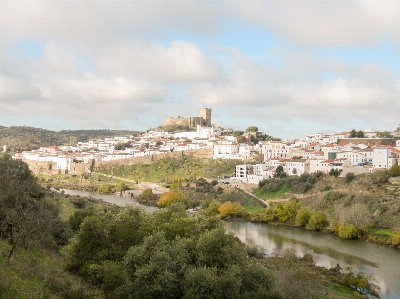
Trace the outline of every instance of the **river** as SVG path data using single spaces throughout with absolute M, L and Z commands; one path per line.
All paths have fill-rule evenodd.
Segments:
M 380 288 L 380 292 L 383 299 L 400 299 L 400 250 L 360 241 L 339 239 L 336 235 L 306 230 L 302 228 L 287 226 L 277 226 L 264 223 L 238 222 L 226 222 L 226 227 L 227 231 L 232 232 L 248 245 L 259 245 L 266 249 L 266 253 L 273 253 L 274 249 L 282 250 L 290 248 L 295 249 L 300 256 L 309 253 L 313 255 L 316 261 L 317 265 L 329 268 L 334 267 L 338 264 L 343 268 L 350 266 L 357 270 L 371 275 Z M 157 208 L 143 205 L 139 203 L 134 199 L 117 195 L 100 194 L 96 192 L 90 192 L 74 190 L 64 190 L 67 194 L 93 197 L 122 206 L 131 205 L 138 206 L 149 212 L 154 212 Z
M 290 248 L 294 248 L 299 255 L 303 255 L 309 253 L 313 255 L 316 261 L 317 265 L 325 267 L 334 267 L 338 264 L 343 268 L 350 266 L 359 271 L 372 275 L 375 282 L 380 288 L 381 298 L 390 299 L 396 299 L 400 298 L 400 250 L 360 241 L 352 240 L 343 240 L 334 235 L 318 232 L 306 230 L 302 228 L 287 226 L 277 226 L 264 223 L 238 222 L 227 222 L 226 229 L 230 232 L 232 232 L 244 242 L 249 245 L 259 245 L 266 249 L 266 253 L 272 253 L 274 249 L 283 250 Z

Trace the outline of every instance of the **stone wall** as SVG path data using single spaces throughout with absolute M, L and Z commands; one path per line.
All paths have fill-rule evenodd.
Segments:
M 184 155 L 191 156 L 198 158 L 212 158 L 213 154 L 213 148 L 205 148 L 207 149 L 191 150 L 184 151 L 165 153 L 167 154 L 161 154 L 130 158 L 118 160 L 110 161 L 98 161 L 92 160 L 88 163 L 72 163 L 70 169 L 68 173 L 72 175 L 77 175 L 79 176 L 89 171 L 94 171 L 102 169 L 108 169 L 124 165 L 145 164 L 151 164 L 163 159 L 174 158 L 178 158 L 184 156 Z M 28 165 L 30 169 L 34 173 L 42 173 L 48 175 L 53 175 L 59 173 L 60 171 L 58 170 L 55 162 L 48 162 L 38 161 L 24 160 Z M 67 172 L 65 171 L 61 171 L 62 174 Z
M 351 172 L 355 174 L 356 175 L 367 173 L 371 172 L 370 171 L 371 166 L 345 166 L 344 165 L 343 170 L 340 175 L 340 177 L 345 177 L 346 174 Z
M 55 162 L 40 161 L 36 161 L 28 160 L 23 159 L 23 163 L 24 162 L 28 165 L 30 170 L 34 173 L 36 174 L 38 173 L 42 173 L 47 175 L 51 175 L 59 173 L 58 172 Z
M 190 119 L 188 118 L 179 117 L 176 117 L 172 118 L 168 118 L 164 120 L 164 126 L 171 126 L 175 125 L 184 126 L 189 126 L 190 124 Z
M 354 144 L 363 143 L 365 144 L 368 143 L 371 145 L 387 145 L 396 146 L 396 140 L 399 140 L 400 138 L 399 137 L 395 137 L 393 138 L 348 138 L 338 139 L 338 143 L 350 143 L 350 142 Z

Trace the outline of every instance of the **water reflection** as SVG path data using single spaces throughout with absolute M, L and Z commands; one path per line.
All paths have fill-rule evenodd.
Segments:
M 337 236 L 312 231 L 308 231 L 300 228 L 285 226 L 275 226 L 262 223 L 236 222 L 225 223 L 227 230 L 234 233 L 244 242 L 249 245 L 259 245 L 266 249 L 266 252 L 270 254 L 276 250 L 294 249 L 300 256 L 308 253 L 313 255 L 316 261 L 317 265 L 329 268 L 334 267 L 338 264 L 343 268 L 347 266 L 351 266 L 355 269 L 372 275 L 377 284 L 380 286 L 382 298 L 391 299 L 400 298 L 400 250 L 381 246 L 374 244 L 363 242 L 339 239 Z

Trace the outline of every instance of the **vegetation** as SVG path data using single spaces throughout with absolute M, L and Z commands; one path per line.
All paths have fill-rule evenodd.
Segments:
M 353 128 L 350 132 L 350 138 L 364 138 L 364 132 L 360 130 L 358 131 L 357 131 L 354 129 Z
M 254 190 L 254 194 L 260 197 L 265 198 L 271 198 L 283 195 L 290 190 L 291 192 L 298 193 L 304 193 L 311 189 L 323 176 L 320 172 L 311 174 L 305 173 L 299 176 L 289 176 L 288 178 L 283 170 L 283 168 L 279 169 L 282 166 L 277 166 L 275 178 L 271 179 L 267 179 L 259 182 L 258 188 Z
M 400 165 L 393 165 L 388 171 L 388 175 L 392 177 L 395 177 L 400 176 Z
M 130 296 L 134 298 L 202 298 L 206 295 L 212 298 L 247 298 L 251 296 L 257 298 L 282 298 L 274 285 L 271 273 L 259 264 L 247 258 L 246 250 L 232 235 L 226 234 L 220 221 L 201 213 L 191 216 L 187 214 L 183 206 L 178 204 L 151 214 L 146 214 L 140 210 L 132 207 L 116 214 L 108 212 L 95 217 L 89 217 L 82 223 L 80 231 L 66 252 L 66 265 L 68 270 L 77 274 L 86 281 L 98 287 L 109 297 L 126 298 Z M 133 229 L 136 234 L 130 234 Z
M 15 151 L 35 149 L 45 146 L 58 145 L 71 145 L 91 139 L 118 136 L 138 135 L 138 131 L 120 130 L 109 130 L 105 129 L 95 130 L 64 130 L 58 132 L 39 128 L 35 128 L 27 126 L 14 126 L 8 127 L 0 126 L 0 145 L 7 145 L 10 150 Z
M 102 173 L 130 179 L 140 182 L 144 181 L 172 183 L 178 179 L 193 182 L 200 178 L 214 178 L 219 176 L 232 174 L 234 167 L 241 162 L 237 160 L 205 159 L 195 158 L 191 156 L 183 156 L 179 158 L 164 159 L 152 164 L 141 164 L 121 166 L 106 170 L 102 170 Z
M 256 196 L 267 199 L 284 198 L 290 197 L 287 193 L 291 192 L 291 196 L 298 199 L 291 200 L 299 203 L 298 207 L 289 213 L 289 206 L 283 203 L 276 204 L 272 203 L 268 209 L 261 209 L 252 214 L 250 218 L 256 221 L 282 222 L 305 227 L 309 229 L 325 229 L 335 233 L 340 237 L 348 239 L 361 238 L 377 243 L 395 247 L 399 247 L 400 233 L 399 234 L 400 222 L 399 205 L 400 187 L 392 186 L 388 181 L 388 174 L 383 171 L 355 176 L 354 173 L 348 173 L 344 178 L 320 174 L 269 179 L 260 182 L 258 187 L 253 192 Z M 286 214 L 288 220 L 284 220 L 285 210 Z
M 321 273 L 314 275 L 317 270 L 310 259 L 280 259 L 274 258 L 264 259 L 261 251 L 246 247 L 232 235 L 226 233 L 218 217 L 209 216 L 204 211 L 190 216 L 182 204 L 174 202 L 150 215 L 135 207 L 121 208 L 88 198 L 51 193 L 41 187 L 23 162 L 11 160 L 8 156 L 0 156 L 0 199 L 1 209 L 0 261 L 2 268 L 0 275 L 0 298 L 211 298 L 308 298 L 312 293 L 317 297 L 327 293 L 328 287 L 323 282 L 329 275 Z M 277 214 L 282 219 L 293 219 L 293 212 L 299 209 L 299 203 L 291 202 Z M 245 213 L 238 202 L 219 203 L 220 212 L 228 214 L 232 207 L 238 208 L 240 213 Z M 197 187 L 203 190 L 218 188 L 216 183 L 200 180 Z M 303 285 L 302 289 L 282 284 L 281 280 L 295 282 Z M 237 194 L 233 194 L 232 198 L 248 201 Z M 313 285 L 306 284 L 310 276 L 315 280 Z M 173 192 L 179 192 L 179 182 Z M 151 192 L 145 191 L 146 196 L 152 196 Z M 358 289 L 366 284 L 357 283 Z
M 187 126 L 177 125 L 169 125 L 167 126 L 161 126 L 157 128 L 170 133 L 185 132 L 190 131 L 194 131 L 197 129 L 192 127 Z
M 247 132 L 258 132 L 258 127 L 255 126 L 251 126 L 247 128 L 246 131 Z

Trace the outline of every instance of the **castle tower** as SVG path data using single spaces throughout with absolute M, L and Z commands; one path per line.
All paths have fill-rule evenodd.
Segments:
M 211 127 L 211 108 L 201 108 L 200 111 L 200 118 L 204 119 L 203 120 L 203 126 L 210 127 Z

